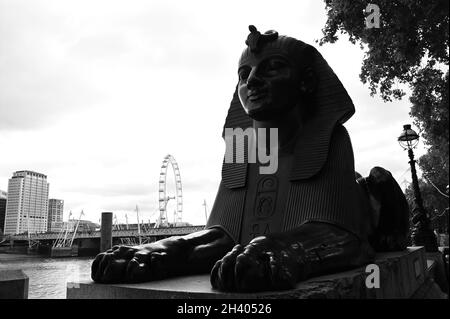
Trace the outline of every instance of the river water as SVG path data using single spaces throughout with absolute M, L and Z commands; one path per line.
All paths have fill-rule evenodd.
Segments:
M 86 280 L 90 280 L 90 267 L 94 257 L 58 258 L 44 258 L 41 256 L 6 254 L 0 254 L 0 271 L 4 269 L 13 270 L 21 269 L 29 278 L 29 288 L 28 299 L 66 299 L 66 294 L 67 282 L 77 282 Z

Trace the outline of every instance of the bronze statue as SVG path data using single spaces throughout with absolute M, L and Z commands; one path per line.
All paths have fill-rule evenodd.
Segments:
M 250 25 L 251 32 L 246 41 L 247 47 L 240 58 L 238 72 L 239 80 L 225 123 L 225 128 L 270 128 L 278 130 L 278 170 L 272 174 L 260 174 L 261 162 L 249 163 L 247 151 L 244 163 L 223 163 L 221 184 L 205 230 L 185 236 L 173 237 L 138 247 L 117 246 L 98 255 L 92 265 L 92 280 L 102 283 L 141 282 L 182 275 L 211 272 L 211 283 L 214 288 L 225 291 L 256 291 L 288 289 L 294 287 L 297 282 L 309 277 L 360 266 L 373 260 L 375 251 L 403 250 L 406 246 L 406 237 L 408 229 L 408 206 L 402 191 L 389 172 L 379 167 L 374 167 L 365 179 L 354 171 L 353 151 L 348 133 L 342 124 L 354 114 L 354 106 L 344 87 L 327 63 L 315 48 L 298 40 L 270 31 L 262 34 Z

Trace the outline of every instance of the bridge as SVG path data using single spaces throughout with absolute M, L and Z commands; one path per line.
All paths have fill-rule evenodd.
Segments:
M 112 230 L 112 238 L 141 237 L 163 237 L 179 235 L 185 235 L 194 232 L 203 230 L 206 226 L 202 225 L 200 226 L 193 226 L 171 227 L 165 227 L 142 229 L 140 231 L 140 235 L 138 229 L 130 230 Z M 39 234 L 30 234 L 29 238 L 27 234 L 10 235 L 9 238 L 10 240 L 19 241 L 26 241 L 31 240 L 35 241 L 48 240 L 56 240 L 59 234 L 57 233 L 41 233 Z M 74 239 L 89 239 L 100 238 L 100 231 L 93 231 L 89 232 L 76 232 Z
M 101 242 L 107 242 L 108 247 L 111 243 L 111 239 L 109 231 L 112 231 L 112 245 L 122 244 L 131 245 L 144 244 L 168 237 L 185 235 L 203 230 L 206 226 L 187 226 L 187 223 L 182 222 L 182 207 L 183 209 L 181 179 L 178 165 L 173 156 L 169 154 L 164 159 L 161 168 L 159 183 L 159 219 L 153 224 L 142 224 L 139 218 L 139 210 L 136 204 L 137 227 L 128 224 L 128 219 L 126 215 L 126 229 L 121 229 L 121 225 L 117 223 L 117 217 L 114 225 L 111 225 L 111 217 L 105 218 L 105 227 L 103 237 L 107 233 L 108 240 L 103 239 L 101 230 L 79 230 L 81 218 L 84 214 L 83 209 L 75 225 L 70 226 L 68 221 L 59 233 L 54 232 L 33 234 L 29 232 L 6 236 L 0 239 L 0 251 L 13 252 L 27 248 L 26 252 L 42 252 L 50 250 L 50 256 L 56 253 L 60 256 L 76 256 L 80 253 L 95 254 L 99 252 Z M 167 170 L 169 165 L 172 166 L 175 178 L 176 192 L 175 196 L 169 196 L 166 186 Z M 174 224 L 168 223 L 167 210 L 167 202 L 172 199 L 176 199 L 177 207 Z M 112 212 L 102 213 L 102 226 L 104 213 L 112 216 Z M 76 219 L 70 219 L 71 211 L 68 219 L 73 223 Z M 206 201 L 205 204 L 205 215 L 206 213 Z

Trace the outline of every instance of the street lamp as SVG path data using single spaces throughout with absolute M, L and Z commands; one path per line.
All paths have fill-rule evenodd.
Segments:
M 413 209 L 413 215 L 412 219 L 413 227 L 411 238 L 414 246 L 425 246 L 426 252 L 434 252 L 438 251 L 436 236 L 430 228 L 430 221 L 425 210 L 419 187 L 415 163 L 413 149 L 418 145 L 419 136 L 415 131 L 411 129 L 411 125 L 407 124 L 403 126 L 403 130 L 401 134 L 398 138 L 398 141 L 404 150 L 408 150 L 408 155 L 410 160 L 409 163 L 411 167 L 412 180 L 414 193 L 414 200 L 415 206 Z

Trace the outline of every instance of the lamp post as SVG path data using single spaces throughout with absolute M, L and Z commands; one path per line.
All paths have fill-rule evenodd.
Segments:
M 438 251 L 436 236 L 430 228 L 430 220 L 423 205 L 423 202 L 420 191 L 418 181 L 413 150 L 418 144 L 419 136 L 415 131 L 411 129 L 411 125 L 407 124 L 403 126 L 403 130 L 401 134 L 398 138 L 398 142 L 403 149 L 408 151 L 408 155 L 410 160 L 409 163 L 411 167 L 412 180 L 414 193 L 414 200 L 415 206 L 413 209 L 413 216 L 412 218 L 413 228 L 411 236 L 412 242 L 414 246 L 425 246 L 425 250 L 428 252 L 434 252 Z

